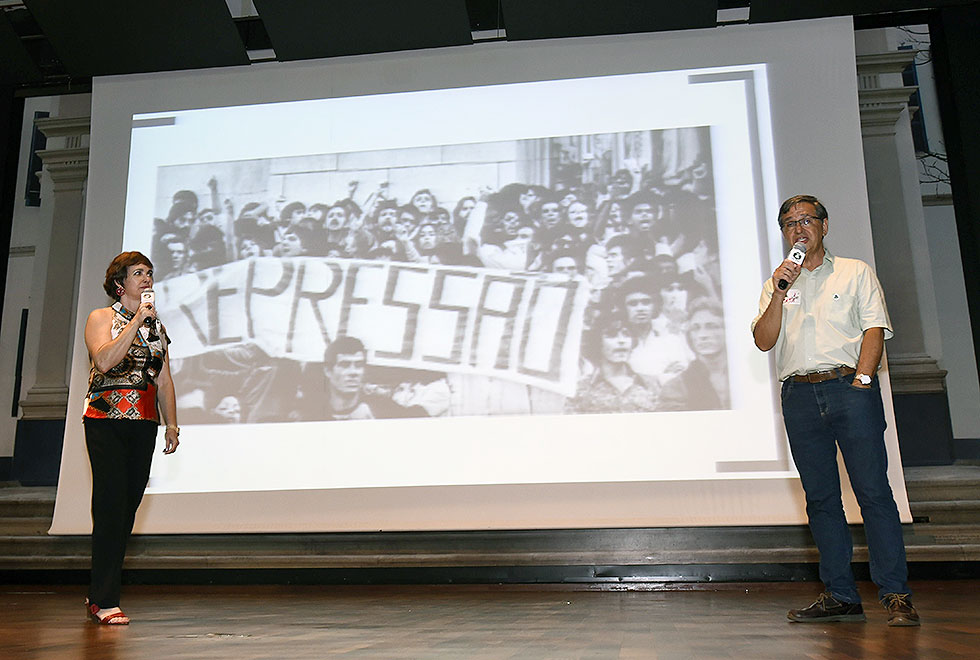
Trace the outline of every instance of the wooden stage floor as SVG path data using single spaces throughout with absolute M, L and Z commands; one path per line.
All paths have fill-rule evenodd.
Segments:
M 924 620 L 920 628 L 888 628 L 871 583 L 861 583 L 868 619 L 866 623 L 792 624 L 785 621 L 785 610 L 810 603 L 821 587 L 816 583 L 760 583 L 678 586 L 671 590 L 596 590 L 546 586 L 125 586 L 122 606 L 133 619 L 131 626 L 101 627 L 87 621 L 83 612 L 84 587 L 0 585 L 0 657 L 5 660 L 36 659 L 267 659 L 343 657 L 360 658 L 525 658 L 980 658 L 980 579 L 913 582 L 914 600 Z

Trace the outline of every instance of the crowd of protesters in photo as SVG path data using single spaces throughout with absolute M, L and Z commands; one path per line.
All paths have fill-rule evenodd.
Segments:
M 197 194 L 183 189 L 173 194 L 168 217 L 155 220 L 152 253 L 159 280 L 195 272 L 230 262 L 257 257 L 328 257 L 456 265 L 584 278 L 591 292 L 585 319 L 579 389 L 564 405 L 567 412 L 619 412 L 726 408 L 730 406 L 718 261 L 717 234 L 710 174 L 706 163 L 699 163 L 672 185 L 623 170 L 615 171 L 603 185 L 563 182 L 550 187 L 516 183 L 441 203 L 433 189 L 419 189 L 407 199 L 398 200 L 384 183 L 358 204 L 358 182 L 350 182 L 347 197 L 329 203 L 304 200 L 251 201 L 236 210 L 230 200 L 219 203 L 216 179 L 209 181 L 211 204 L 203 209 Z

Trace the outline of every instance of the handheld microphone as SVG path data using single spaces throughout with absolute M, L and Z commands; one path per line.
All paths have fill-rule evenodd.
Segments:
M 155 304 L 155 292 L 151 289 L 146 289 L 141 292 L 141 304 L 146 303 Z M 144 324 L 149 327 L 152 327 L 153 319 L 148 317 L 144 320 Z
M 804 260 L 807 248 L 806 244 L 797 241 L 790 250 L 786 258 L 787 259 L 798 265 L 802 264 Z M 784 279 L 780 279 L 777 283 L 779 290 L 785 290 L 789 285 L 788 281 Z

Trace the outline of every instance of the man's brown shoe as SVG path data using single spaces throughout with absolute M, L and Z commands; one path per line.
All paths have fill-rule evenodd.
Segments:
M 814 623 L 827 622 L 856 621 L 858 622 L 866 620 L 862 605 L 858 603 L 849 603 L 837 600 L 828 592 L 821 593 L 815 602 L 806 608 L 788 611 L 787 618 L 792 622 Z
M 920 626 L 920 619 L 912 603 L 908 594 L 889 593 L 885 595 L 881 600 L 882 604 L 888 612 L 888 626 Z

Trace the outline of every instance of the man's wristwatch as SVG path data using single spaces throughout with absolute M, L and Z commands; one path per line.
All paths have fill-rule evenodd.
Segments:
M 855 379 L 859 381 L 861 384 L 866 386 L 871 384 L 872 380 L 872 377 L 866 374 L 858 373 L 855 375 Z

